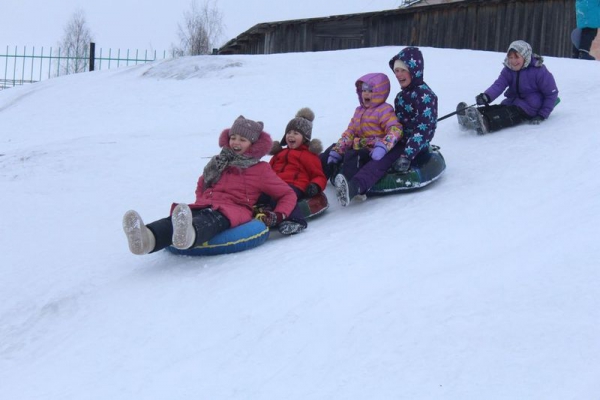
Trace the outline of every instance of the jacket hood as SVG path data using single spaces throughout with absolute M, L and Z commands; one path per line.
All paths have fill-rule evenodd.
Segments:
M 249 157 L 259 159 L 268 154 L 271 149 L 273 142 L 271 136 L 267 133 L 262 130 L 259 136 L 255 143 L 253 143 L 250 147 L 244 154 Z M 231 148 L 229 144 L 229 138 L 230 128 L 226 128 L 228 129 L 223 130 L 219 138 L 219 147 L 223 148 L 224 147 Z
M 424 61 L 423 56 L 418 47 L 414 47 L 410 46 L 403 49 L 389 61 L 390 70 L 394 68 L 394 62 L 398 60 L 402 61 L 408 67 L 411 77 L 411 84 L 405 89 L 410 89 L 414 87 L 422 85 L 424 82 Z
M 370 86 L 373 94 L 372 97 L 372 107 L 376 107 L 385 102 L 390 92 L 390 81 L 386 74 L 380 73 L 369 73 L 359 78 L 355 83 L 356 90 L 360 104 L 364 106 L 362 98 L 362 84 L 364 83 Z
M 504 60 L 504 65 L 510 69 L 512 69 L 508 61 L 508 54 L 511 50 L 516 52 L 524 58 L 523 69 L 527 68 L 530 64 L 532 59 L 532 48 L 529 43 L 522 40 L 518 40 L 511 43 L 507 51 L 507 55 Z

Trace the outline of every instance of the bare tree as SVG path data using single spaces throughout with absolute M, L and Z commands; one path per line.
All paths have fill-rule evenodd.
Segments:
M 199 7 L 196 0 L 192 0 L 189 10 L 184 12 L 184 20 L 183 25 L 178 24 L 178 33 L 181 45 L 173 47 L 173 53 L 177 56 L 210 54 L 213 48 L 221 38 L 223 30 L 222 14 L 216 5 L 217 1 L 205 0 L 201 7 Z
M 89 28 L 88 28 L 84 12 L 78 9 L 71 17 L 64 29 L 64 35 L 62 40 L 59 45 L 61 56 L 65 57 L 65 61 L 59 67 L 63 74 L 72 74 L 87 71 L 89 63 L 89 46 L 93 39 Z

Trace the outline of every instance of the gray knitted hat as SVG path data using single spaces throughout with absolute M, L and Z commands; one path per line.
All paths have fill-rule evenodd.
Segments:
M 294 130 L 300 133 L 303 137 L 306 142 L 310 142 L 312 135 L 312 122 L 315 116 L 313 111 L 309 107 L 304 107 L 297 112 L 295 117 L 287 124 L 284 135 L 281 141 L 281 145 L 285 145 L 285 136 L 289 131 Z
M 247 119 L 240 115 L 234 122 L 229 132 L 229 136 L 236 134 L 246 138 L 252 143 L 255 143 L 259 137 L 263 129 L 264 125 L 261 121 L 254 121 Z

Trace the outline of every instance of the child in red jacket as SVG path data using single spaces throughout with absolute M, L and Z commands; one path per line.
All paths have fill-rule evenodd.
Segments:
M 232 127 L 223 131 L 219 139 L 219 144 L 222 149 L 219 155 L 213 157 L 204 168 L 204 173 L 198 180 L 196 192 L 196 201 L 191 205 L 182 204 L 172 205 L 172 212 L 170 216 L 145 225 L 137 212 L 133 210 L 126 212 L 123 218 L 123 228 L 128 240 L 130 250 L 133 254 L 142 255 L 157 251 L 171 245 L 179 249 L 188 249 L 201 244 L 223 231 L 250 221 L 253 216 L 253 208 L 262 192 L 266 194 L 278 202 L 274 210 L 262 214 L 261 219 L 267 226 L 275 226 L 284 220 L 292 211 L 296 203 L 296 197 L 290 187 L 273 172 L 269 164 L 259 160 L 272 148 L 272 140 L 269 134 L 263 131 L 263 123 L 250 120 L 240 116 L 235 121 Z
M 311 109 L 306 107 L 299 110 L 296 115 L 287 125 L 281 142 L 275 141 L 271 151 L 272 157 L 269 163 L 277 175 L 291 187 L 296 195 L 297 201 L 315 196 L 324 190 L 327 182 L 318 154 L 322 153 L 322 143 L 317 139 L 312 139 L 312 122 L 315 116 Z M 279 224 L 278 229 L 282 234 L 289 235 L 297 233 L 306 228 L 307 224 L 300 209 L 296 206 L 286 221 Z M 273 204 L 272 200 L 265 197 L 258 201 Z

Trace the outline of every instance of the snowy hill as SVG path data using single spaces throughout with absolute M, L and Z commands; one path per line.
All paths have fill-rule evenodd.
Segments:
M 0 269 L 0 396 L 4 399 L 500 399 L 593 399 L 600 393 L 600 185 L 598 175 L 600 72 L 597 63 L 547 57 L 545 63 L 556 78 L 562 101 L 549 119 L 538 126 L 526 125 L 483 136 L 459 130 L 455 117 L 440 122 L 433 143 L 440 146 L 448 167 L 442 179 L 419 192 L 375 198 L 341 209 L 330 186 L 326 191 L 332 206 L 300 235 L 285 238 L 275 234 L 261 247 L 238 254 L 199 258 L 177 256 L 164 252 L 141 257 L 130 254 L 120 225 L 123 212 L 136 208 L 147 223 L 167 215 L 172 202 L 192 202 L 196 181 L 208 159 L 218 152 L 217 137 L 239 114 L 261 121 L 277 141 L 300 106 L 310 106 L 316 113 L 313 135 L 327 145 L 340 137 L 357 105 L 353 82 L 367 72 L 386 72 L 392 82 L 392 96 L 400 89 L 386 63 L 401 47 L 261 56 L 203 56 L 69 76 L 0 92 Z M 469 101 L 490 85 L 500 72 L 503 53 L 424 48 L 426 81 L 439 96 L 440 116 L 453 111 L 458 101 Z

